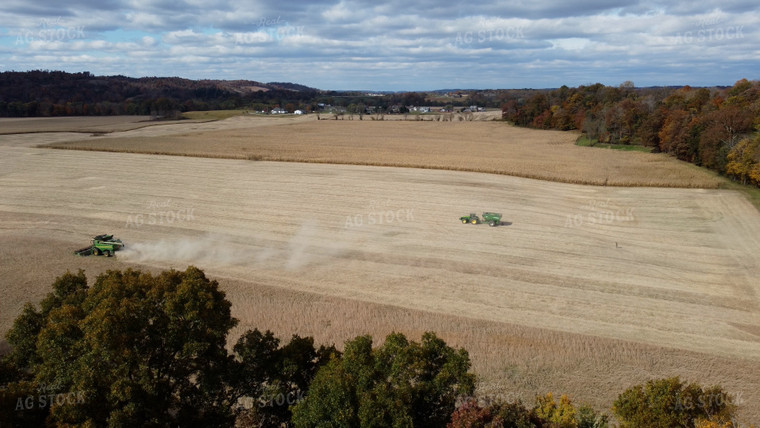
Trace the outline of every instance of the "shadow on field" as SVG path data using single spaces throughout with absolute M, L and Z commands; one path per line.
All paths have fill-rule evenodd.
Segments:
M 507 221 L 500 221 L 496 226 L 510 226 L 514 223 Z M 488 223 L 486 222 L 481 222 L 477 224 L 480 225 L 488 225 Z M 470 225 L 470 223 L 466 223 L 469 225 Z

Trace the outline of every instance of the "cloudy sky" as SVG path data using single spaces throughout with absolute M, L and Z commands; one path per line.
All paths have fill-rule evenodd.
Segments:
M 640 86 L 689 84 L 693 86 L 730 85 L 741 78 L 760 79 L 760 3 L 756 0 L 718 0 L 682 2 L 591 0 L 576 4 L 563 0 L 534 0 L 503 2 L 480 2 L 428 0 L 322 0 L 295 2 L 238 0 L 3 0 L 0 6 L 0 71 L 41 69 L 90 72 L 100 75 L 154 76 L 294 82 L 322 89 L 421 90 L 456 88 L 543 88 L 596 83 L 616 85 L 629 80 Z

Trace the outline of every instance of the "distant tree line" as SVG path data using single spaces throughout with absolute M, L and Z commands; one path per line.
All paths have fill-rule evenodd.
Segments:
M 255 105 L 269 106 L 302 105 L 311 103 L 319 91 L 300 85 L 277 83 L 264 83 L 249 81 L 192 80 L 179 78 L 160 78 L 156 77 L 132 78 L 121 76 L 94 76 L 88 72 L 70 73 L 59 71 L 6 72 L 0 73 L 0 116 L 17 117 L 134 115 L 165 116 L 175 112 L 238 109 L 250 108 Z
M 357 91 L 324 91 L 293 83 L 277 82 L 264 83 L 252 81 L 194 80 L 171 77 L 155 77 L 133 78 L 122 76 L 95 76 L 88 72 L 70 73 L 59 71 L 36 70 L 24 72 L 0 72 L 0 117 L 98 116 L 111 115 L 149 115 L 165 117 L 188 111 L 247 109 L 255 111 L 269 111 L 276 106 L 292 112 L 297 109 L 307 112 L 316 112 L 328 106 L 346 108 L 352 106 L 365 108 L 372 107 L 373 111 L 384 113 L 403 113 L 407 106 L 467 107 L 473 105 L 497 108 L 511 97 L 521 97 L 527 90 L 469 91 L 458 91 L 455 97 L 447 97 L 440 93 L 414 92 L 387 93 L 370 95 Z
M 382 345 L 374 348 L 371 336 L 360 336 L 347 342 L 342 353 L 333 346 L 315 348 L 313 338 L 294 335 L 285 345 L 269 331 L 249 330 L 241 335 L 231 350 L 227 349 L 228 334 L 238 321 L 231 316 L 231 305 L 216 281 L 208 280 L 201 270 L 190 266 L 183 272 L 172 270 L 156 275 L 132 270 L 103 272 L 90 287 L 83 272 L 65 274 L 55 280 L 51 291 L 37 307 L 28 303 L 5 336 L 12 349 L 0 358 L 0 426 L 27 427 L 52 426 L 89 426 L 320 427 L 536 427 L 579 428 L 608 426 L 608 417 L 586 405 L 576 406 L 564 395 L 557 400 L 551 393 L 537 397 L 533 406 L 501 401 L 486 403 L 473 397 L 476 381 L 467 351 L 450 347 L 433 333 L 425 333 L 418 344 L 399 333 L 389 334 Z M 732 427 L 735 409 L 731 397 L 717 385 L 707 389 L 672 378 L 651 381 L 628 389 L 620 395 L 611 408 L 623 427 Z
M 656 152 L 665 152 L 685 161 L 708 168 L 747 184 L 760 185 L 760 82 L 742 79 L 729 88 L 635 88 L 630 81 L 616 88 L 599 84 L 574 88 L 563 87 L 548 91 L 536 91 L 528 97 L 508 99 L 502 106 L 502 117 L 518 125 L 542 129 L 577 130 L 591 143 L 634 145 L 649 147 Z

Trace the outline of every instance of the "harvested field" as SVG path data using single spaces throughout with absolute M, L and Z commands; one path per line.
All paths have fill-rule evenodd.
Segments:
M 36 145 L 71 138 L 69 133 L 0 137 L 0 305 L 0 331 L 6 331 L 26 300 L 38 301 L 48 291 L 53 278 L 68 269 L 85 268 L 90 277 L 107 269 L 184 267 L 191 262 L 221 282 L 241 323 L 236 332 L 252 327 L 269 328 L 286 338 L 291 333 L 314 335 L 319 342 L 339 342 L 367 332 L 379 339 L 395 329 L 418 339 L 421 332 L 432 329 L 453 345 L 467 347 L 482 381 L 481 393 L 531 401 L 531 395 L 552 390 L 605 409 L 624 388 L 654 377 L 681 375 L 685 380 L 721 385 L 736 396 L 744 422 L 760 419 L 760 213 L 738 193 L 724 190 L 608 187 L 557 183 L 483 173 L 383 167 L 274 162 L 38 149 Z M 129 248 L 113 259 L 76 257 L 70 254 L 96 233 L 115 233 Z M 250 127 L 245 117 L 201 126 L 219 127 L 207 134 L 272 132 L 262 120 Z M 496 211 L 504 214 L 501 227 L 462 225 L 457 218 L 471 212 Z M 486 139 L 501 123 L 422 123 L 422 125 L 456 125 Z M 172 139 L 177 125 L 124 132 L 132 138 L 163 135 Z M 353 132 L 371 122 L 343 125 L 336 121 L 336 140 L 347 139 L 337 129 Z M 324 123 L 284 119 L 280 131 Z M 551 140 L 539 131 L 533 143 L 551 146 Z M 425 139 L 400 123 L 420 145 Z M 379 136 L 354 133 L 356 141 Z M 225 123 L 246 131 L 222 131 Z M 98 141 L 122 141 L 116 135 Z M 634 154 L 611 151 L 618 158 Z
M 217 279 L 233 304 L 233 315 L 242 321 L 230 336 L 235 339 L 248 328 L 271 329 L 285 342 L 294 334 L 314 336 L 317 343 L 336 343 L 340 346 L 346 339 L 370 333 L 378 344 L 390 331 L 399 331 L 418 341 L 424 331 L 434 331 L 451 345 L 465 347 L 469 352 L 480 381 L 477 395 L 491 399 L 520 399 L 531 404 L 535 396 L 550 391 L 569 394 L 575 400 L 592 404 L 595 408 L 609 412 L 609 406 L 625 387 L 657 377 L 675 376 L 709 385 L 722 384 L 740 406 L 740 415 L 743 421 L 758 421 L 760 412 L 755 404 L 759 399 L 760 372 L 756 361 L 722 357 L 631 342 L 495 322 L 404 308 L 264 285 L 248 281 L 208 275 Z M 55 277 L 66 270 L 84 269 L 90 278 L 109 269 L 139 268 L 157 273 L 161 269 L 127 262 L 118 257 L 110 259 L 70 257 L 70 250 L 82 242 L 71 237 L 64 240 L 49 239 L 50 228 L 39 227 L 32 229 L 33 223 L 49 221 L 49 216 L 30 216 L 27 229 L 0 229 L 1 247 L 33 247 L 41 250 L 12 256 L 8 251 L 0 251 L 0 273 L 5 278 L 15 278 L 14 287 L 4 287 L 4 302 L 19 302 L 19 305 L 3 304 L 0 314 L 20 311 L 24 301 L 38 301 L 44 297 Z M 110 223 L 89 219 L 87 225 L 105 230 Z M 10 321 L 3 315 L 0 331 L 5 332 Z M 29 269 L 30 265 L 43 267 L 35 270 Z
M 234 128 L 233 122 L 217 123 L 216 117 L 227 117 L 241 114 L 236 111 L 225 111 L 217 114 L 191 114 L 192 119 L 168 120 L 155 120 L 148 116 L 95 116 L 16 118 L 0 118 L 0 135 L 5 135 L 9 138 L 17 138 L 19 134 L 54 133 L 67 133 L 90 134 L 94 137 L 100 137 L 112 133 L 124 133 L 128 131 L 143 130 L 150 127 L 156 127 L 151 135 L 160 135 L 177 132 L 177 126 L 187 127 L 203 130 L 226 129 Z M 247 127 L 252 123 L 249 119 Z
M 174 130 L 173 134 L 151 134 L 161 130 L 157 127 L 123 136 L 115 136 L 52 144 L 58 148 L 156 154 L 165 154 L 238 159 L 407 167 L 482 172 L 571 183 L 616 186 L 643 186 L 699 188 L 717 188 L 722 180 L 711 173 L 663 154 L 613 151 L 575 146 L 576 133 L 534 130 L 512 127 L 502 122 L 490 121 L 438 122 L 426 121 L 314 120 L 314 117 L 269 119 L 249 116 L 234 118 L 221 122 L 236 129 L 226 129 L 215 123 L 209 131 L 191 125 L 184 131 Z
M 105 133 L 123 131 L 159 124 L 165 125 L 172 122 L 165 122 L 151 121 L 149 116 L 89 116 L 87 117 L 61 117 L 39 118 L 0 118 L 0 135 L 9 134 L 54 132 Z

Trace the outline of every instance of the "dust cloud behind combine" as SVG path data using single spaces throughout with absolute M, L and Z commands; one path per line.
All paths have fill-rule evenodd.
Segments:
M 280 268 L 289 271 L 297 270 L 312 264 L 327 264 L 347 248 L 347 243 L 337 241 L 323 242 L 315 233 L 318 227 L 315 221 L 306 221 L 300 225 L 296 233 L 285 242 L 265 244 L 255 237 L 247 237 L 248 243 L 242 244 L 222 235 L 208 234 L 198 237 L 183 237 L 131 243 L 117 255 L 128 262 L 145 264 L 156 263 L 165 263 L 178 266 L 191 265 L 202 267 L 221 268 L 234 266 Z

